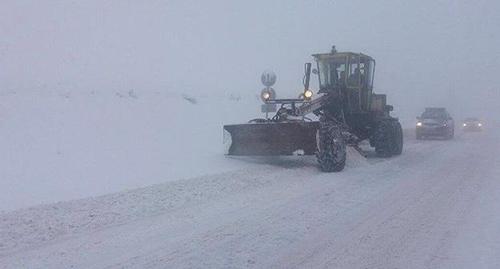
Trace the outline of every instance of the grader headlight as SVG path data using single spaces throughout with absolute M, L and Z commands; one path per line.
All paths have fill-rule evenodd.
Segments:
M 272 100 L 276 98 L 276 94 L 273 88 L 267 87 L 269 88 L 266 88 L 262 89 L 260 96 L 262 101 L 265 103 L 270 100 Z
M 263 92 L 262 95 L 262 99 L 266 101 L 270 98 L 270 93 L 268 92 Z
M 313 95 L 313 92 L 309 89 L 305 91 L 304 94 L 305 99 L 311 99 Z
M 263 90 L 261 93 L 261 99 L 263 102 L 267 102 L 271 97 L 271 93 L 269 91 Z

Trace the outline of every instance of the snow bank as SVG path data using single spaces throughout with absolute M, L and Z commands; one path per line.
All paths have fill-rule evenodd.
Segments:
M 277 184 L 279 180 L 271 175 L 280 169 L 275 166 L 267 165 L 259 165 L 259 169 L 251 167 L 242 170 L 165 183 L 123 192 L 88 198 L 31 207 L 0 214 L 0 257 L 16 252 L 28 247 L 32 247 L 62 238 L 84 232 L 100 230 L 107 227 L 119 225 L 133 221 L 171 212 L 233 194 L 252 190 L 260 186 Z
M 176 179 L 237 169 L 238 165 L 226 160 L 223 155 L 222 138 L 222 124 L 235 123 L 259 116 L 259 101 L 255 95 L 244 96 L 227 94 L 215 96 L 161 91 L 147 92 L 125 90 L 121 92 L 66 92 L 62 91 L 26 92 L 0 92 L 0 147 L 2 151 L 0 162 L 0 210 L 9 210 L 39 204 L 92 196 L 145 186 Z

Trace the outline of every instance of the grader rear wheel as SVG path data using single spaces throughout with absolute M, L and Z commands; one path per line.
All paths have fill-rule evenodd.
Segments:
M 375 148 L 375 151 L 379 157 L 383 157 L 387 158 L 392 156 L 395 150 L 394 149 L 395 133 L 392 121 L 384 120 L 379 122 L 373 135 L 371 139 L 373 144 Z
M 394 141 L 393 154 L 396 155 L 401 155 L 403 150 L 403 132 L 402 127 L 399 121 L 393 121 L 394 135 Z

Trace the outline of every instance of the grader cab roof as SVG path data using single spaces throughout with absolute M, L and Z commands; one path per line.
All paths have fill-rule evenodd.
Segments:
M 315 54 L 311 55 L 316 59 L 319 60 L 323 60 L 343 58 L 355 58 L 360 57 L 360 61 L 365 61 L 374 60 L 373 58 L 365 54 L 360 53 L 348 52 L 334 52 L 332 53 L 323 53 Z

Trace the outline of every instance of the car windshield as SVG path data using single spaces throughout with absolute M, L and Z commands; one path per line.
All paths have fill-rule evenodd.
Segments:
M 421 117 L 424 118 L 436 118 L 440 119 L 442 118 L 446 118 L 446 113 L 444 111 L 440 110 L 428 110 L 424 112 Z
M 477 122 L 480 121 L 476 118 L 468 118 L 464 121 L 469 122 Z

